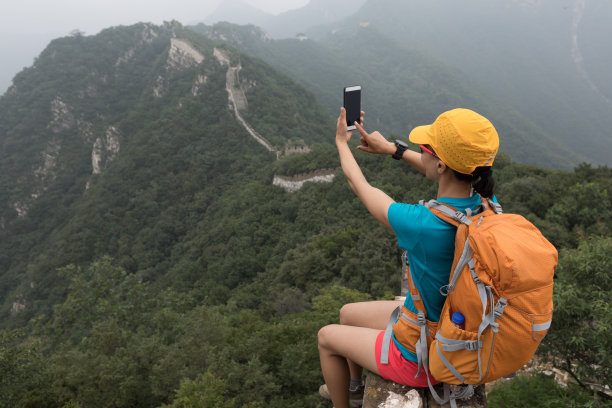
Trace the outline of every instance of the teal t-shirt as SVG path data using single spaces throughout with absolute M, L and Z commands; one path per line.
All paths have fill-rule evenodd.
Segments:
M 428 320 L 438 322 L 441 313 L 445 298 L 440 292 L 440 288 L 448 283 L 454 255 L 456 227 L 441 220 L 423 205 L 393 203 L 388 210 L 388 219 L 397 237 L 399 247 L 406 250 L 411 272 L 417 287 L 422 297 L 427 313 Z M 448 204 L 464 212 L 466 208 L 476 211 L 481 203 L 481 196 L 476 194 L 468 198 L 450 198 L 446 197 L 438 198 L 438 202 Z M 395 343 L 402 354 L 406 359 L 417 362 L 417 356 L 405 348 L 393 337 Z M 418 313 L 410 297 L 406 296 L 405 307 L 412 312 Z

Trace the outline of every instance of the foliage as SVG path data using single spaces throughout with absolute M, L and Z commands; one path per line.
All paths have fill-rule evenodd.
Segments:
M 610 353 L 612 346 L 612 279 L 610 272 L 612 265 L 612 238 L 592 237 L 581 242 L 578 248 L 562 251 L 557 272 L 558 277 L 554 293 L 555 309 L 553 323 L 543 349 L 549 353 L 554 363 L 571 374 L 583 387 L 592 382 L 610 386 L 612 382 L 612 357 Z
M 564 388 L 556 383 L 553 378 L 542 374 L 536 374 L 534 375 L 520 375 L 507 382 L 495 386 L 487 395 L 488 405 L 492 408 L 520 408 L 524 407 L 541 408 L 572 407 L 572 408 L 585 407 L 602 408 L 606 406 L 605 402 L 598 400 L 593 400 L 591 395 L 581 388 L 574 385 Z
M 279 147 L 307 145 L 312 151 L 277 158 L 252 139 L 227 108 L 226 70 L 212 55 L 219 44 L 174 24 L 159 27 L 144 25 L 106 30 L 96 36 L 58 39 L 16 80 L 17 92 L 0 99 L 0 300 L 0 339 L 1 389 L 5 406 L 92 407 L 208 406 L 297 407 L 317 405 L 316 390 L 322 380 L 316 344 L 317 329 L 338 319 L 337 312 L 344 303 L 389 297 L 399 292 L 400 254 L 393 233 L 374 221 L 348 187 L 340 169 L 331 184 L 308 183 L 292 194 L 272 184 L 273 175 L 295 176 L 338 166 L 337 153 L 333 146 L 333 121 L 315 101 L 312 94 L 255 58 L 244 56 L 224 45 L 234 61 L 243 64 L 242 79 L 255 86 L 247 90 L 251 110 L 243 115 Z M 497 196 L 505 209 L 529 217 L 562 252 L 556 289 L 555 325 L 544 343 L 550 342 L 550 353 L 570 356 L 577 377 L 610 376 L 592 362 L 604 361 L 609 333 L 609 299 L 610 223 L 612 176 L 610 168 L 579 165 L 573 172 L 543 169 L 514 163 L 503 153 L 496 160 Z M 435 196 L 435 185 L 400 162 L 355 151 L 367 179 L 399 201 L 412 203 Z M 171 36 L 185 37 L 206 56 L 200 65 L 175 72 L 165 66 Z M 112 161 L 105 162 L 102 174 L 91 174 L 92 145 L 112 126 L 119 130 L 121 149 Z M 49 109 L 58 96 L 69 108 L 67 128 L 53 131 L 54 115 Z M 38 170 L 48 159 L 57 165 L 43 178 Z M 409 120 L 421 120 L 427 109 L 406 114 Z M 164 93 L 159 97 L 152 96 L 160 76 Z M 578 302 L 570 295 L 582 287 L 588 289 Z M 205 77 L 198 94 L 193 92 L 195 80 Z M 25 202 L 26 214 L 18 215 L 15 206 Z M 445 97 L 452 101 L 458 95 L 451 90 Z M 590 330 L 575 330 L 584 321 Z
M 196 379 L 192 381 L 187 379 L 181 382 L 180 388 L 176 391 L 176 395 L 171 405 L 162 405 L 163 408 L 232 408 L 236 406 L 231 398 L 227 398 L 227 389 L 224 381 L 215 379 L 212 374 L 208 373 L 203 375 L 199 375 Z
M 23 338 L 26 332 L 25 328 L 16 330 L 0 330 L 0 396 L 0 407 L 7 408 L 43 407 L 47 406 L 46 401 L 51 392 L 48 382 L 50 378 L 46 359 L 43 354 L 40 342 L 35 339 Z
M 549 219 L 553 222 L 563 226 L 569 230 L 578 229 L 586 233 L 602 234 L 609 235 L 610 228 L 612 227 L 612 203 L 606 189 L 602 189 L 597 183 L 581 183 L 571 187 L 568 195 L 562 200 L 554 204 L 549 211 Z

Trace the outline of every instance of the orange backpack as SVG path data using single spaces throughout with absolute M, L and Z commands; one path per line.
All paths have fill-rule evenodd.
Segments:
M 557 265 L 557 250 L 542 235 L 539 230 L 523 217 L 515 214 L 503 214 L 499 204 L 483 199 L 482 204 L 483 211 L 475 215 L 465 214 L 448 205 L 432 200 L 423 204 L 439 218 L 457 227 L 454 258 L 448 284 L 439 290 L 447 297 L 438 322 L 429 321 L 420 295 L 408 270 L 410 296 L 419 313 L 414 314 L 405 307 L 398 308 L 391 317 L 385 334 L 381 364 L 388 362 L 387 352 L 392 330 L 396 340 L 417 355 L 419 372 L 422 368 L 440 382 L 467 386 L 449 396 L 447 384 L 444 398 L 439 397 L 430 384 L 431 393 L 440 405 L 449 402 L 454 408 L 456 399 L 470 397 L 474 385 L 483 384 L 514 373 L 526 364 L 532 357 L 551 324 L 553 307 L 552 295 L 554 271 Z M 459 312 L 465 316 L 464 326 L 459 327 L 450 319 L 454 312 Z

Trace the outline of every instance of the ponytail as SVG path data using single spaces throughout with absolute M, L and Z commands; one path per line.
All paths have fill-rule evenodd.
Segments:
M 476 168 L 474 172 L 470 175 L 457 172 L 453 170 L 455 176 L 458 180 L 471 183 L 474 190 L 485 198 L 492 198 L 494 194 L 495 181 L 492 174 L 492 170 L 491 166 L 482 166 Z
M 476 168 L 473 174 L 474 178 L 472 185 L 475 191 L 479 193 L 482 197 L 487 198 L 492 198 L 494 194 L 495 181 L 492 174 L 492 166 L 484 166 Z

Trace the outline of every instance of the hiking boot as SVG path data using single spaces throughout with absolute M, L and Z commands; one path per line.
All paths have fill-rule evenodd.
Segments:
M 364 384 L 356 387 L 349 387 L 349 405 L 352 407 L 358 408 L 362 407 L 362 403 L 364 390 Z M 322 384 L 319 389 L 319 395 L 322 400 L 326 401 L 331 404 L 332 403 L 330 395 L 326 384 Z

